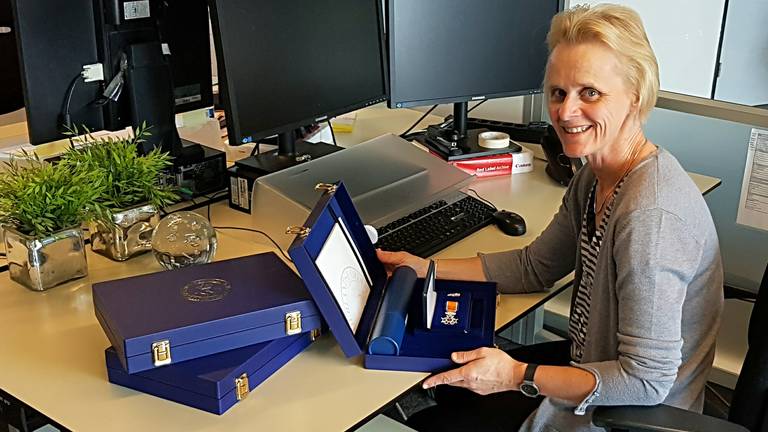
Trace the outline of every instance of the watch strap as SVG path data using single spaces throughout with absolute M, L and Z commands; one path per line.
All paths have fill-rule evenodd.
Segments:
M 539 365 L 537 364 L 529 363 L 526 368 L 525 371 L 523 381 L 526 382 L 534 383 L 534 379 L 535 373 L 536 370 Z

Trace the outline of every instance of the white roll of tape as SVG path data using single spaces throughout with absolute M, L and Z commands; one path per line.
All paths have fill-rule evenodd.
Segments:
M 520 152 L 512 154 L 512 174 L 524 173 L 528 172 L 533 171 L 533 153 L 530 149 L 523 147 L 523 150 Z
M 483 132 L 478 135 L 478 142 L 479 146 L 486 148 L 495 149 L 507 148 L 509 146 L 509 142 L 510 138 L 508 134 L 500 132 L 493 132 L 489 131 L 487 132 Z

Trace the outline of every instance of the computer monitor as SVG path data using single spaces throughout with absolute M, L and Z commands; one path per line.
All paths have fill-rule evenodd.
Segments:
M 69 106 L 70 117 L 75 124 L 86 126 L 95 132 L 104 128 L 102 109 L 91 104 L 100 94 L 100 82 L 83 82 L 80 75 L 83 65 L 99 63 L 95 33 L 94 0 L 68 0 L 67 7 L 59 7 L 60 3 L 55 0 L 12 0 L 27 123 L 30 143 L 36 145 L 64 138 L 62 125 L 65 108 Z M 56 9 L 55 18 L 51 14 Z
M 230 145 L 254 142 L 278 134 L 278 150 L 255 158 L 249 166 L 261 173 L 274 172 L 302 161 L 324 155 L 337 149 L 330 145 L 297 143 L 295 129 L 328 120 L 335 116 L 386 100 L 385 58 L 383 54 L 382 9 L 379 0 L 212 0 L 211 14 L 218 67 L 219 86 L 225 110 Z
M 389 108 L 398 108 L 447 103 L 454 103 L 454 115 L 452 123 L 429 127 L 425 142 L 443 156 L 457 156 L 489 152 L 477 145 L 477 131 L 467 131 L 467 102 L 496 98 L 537 93 L 541 91 L 547 56 L 546 37 L 552 17 L 563 8 L 563 0 L 477 0 L 470 2 L 463 0 L 387 0 L 387 25 L 389 60 Z
M 0 115 L 12 112 L 23 107 L 23 93 L 21 87 L 21 82 L 18 58 L 16 44 L 16 31 L 13 22 L 10 0 L 0 0 L 0 56 L 3 60 L 3 66 L 0 70 L 0 83 L 4 83 L 0 86 Z
M 162 0 L 140 1 L 118 0 L 67 0 L 67 8 L 60 8 L 58 0 L 14 0 L 13 5 L 18 34 L 18 41 L 30 143 L 39 144 L 63 138 L 67 126 L 84 126 L 92 130 L 116 130 L 146 122 L 153 127 L 152 137 L 143 153 L 158 145 L 176 156 L 173 146 L 180 147 L 173 117 L 175 113 L 212 106 L 212 94 L 208 16 L 206 0 Z M 104 81 L 85 82 L 80 74 L 84 65 L 103 64 Z M 105 91 L 114 80 L 113 100 L 104 97 Z M 128 61 L 123 64 L 124 73 L 119 74 L 123 57 Z M 56 10 L 56 19 L 51 18 L 52 10 Z

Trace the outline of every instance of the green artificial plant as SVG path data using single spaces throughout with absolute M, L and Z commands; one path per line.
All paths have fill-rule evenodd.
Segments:
M 103 178 L 106 186 L 96 201 L 108 211 L 99 219 L 111 225 L 111 213 L 122 210 L 141 204 L 150 204 L 159 209 L 179 200 L 175 187 L 162 183 L 163 171 L 172 164 L 170 156 L 157 148 L 144 155 L 139 155 L 136 147 L 150 135 L 149 128 L 144 124 L 136 129 L 134 135 L 125 138 L 115 137 L 94 137 L 86 128 L 85 135 L 79 137 L 76 129 L 72 131 L 74 145 L 64 155 L 60 163 L 78 172 L 98 172 Z
M 4 168 L 0 173 L 0 223 L 11 226 L 21 233 L 33 236 L 46 237 L 58 231 L 80 225 L 98 217 L 103 210 L 96 201 L 105 188 L 104 178 L 98 173 L 72 170 L 65 166 L 41 161 L 37 155 L 24 154 L 4 163 Z

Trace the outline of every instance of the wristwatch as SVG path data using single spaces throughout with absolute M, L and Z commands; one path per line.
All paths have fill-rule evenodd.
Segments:
M 534 382 L 534 378 L 536 369 L 539 366 L 536 364 L 529 363 L 526 368 L 524 375 L 523 381 L 520 386 L 521 393 L 528 397 L 534 398 L 540 395 L 539 389 Z

